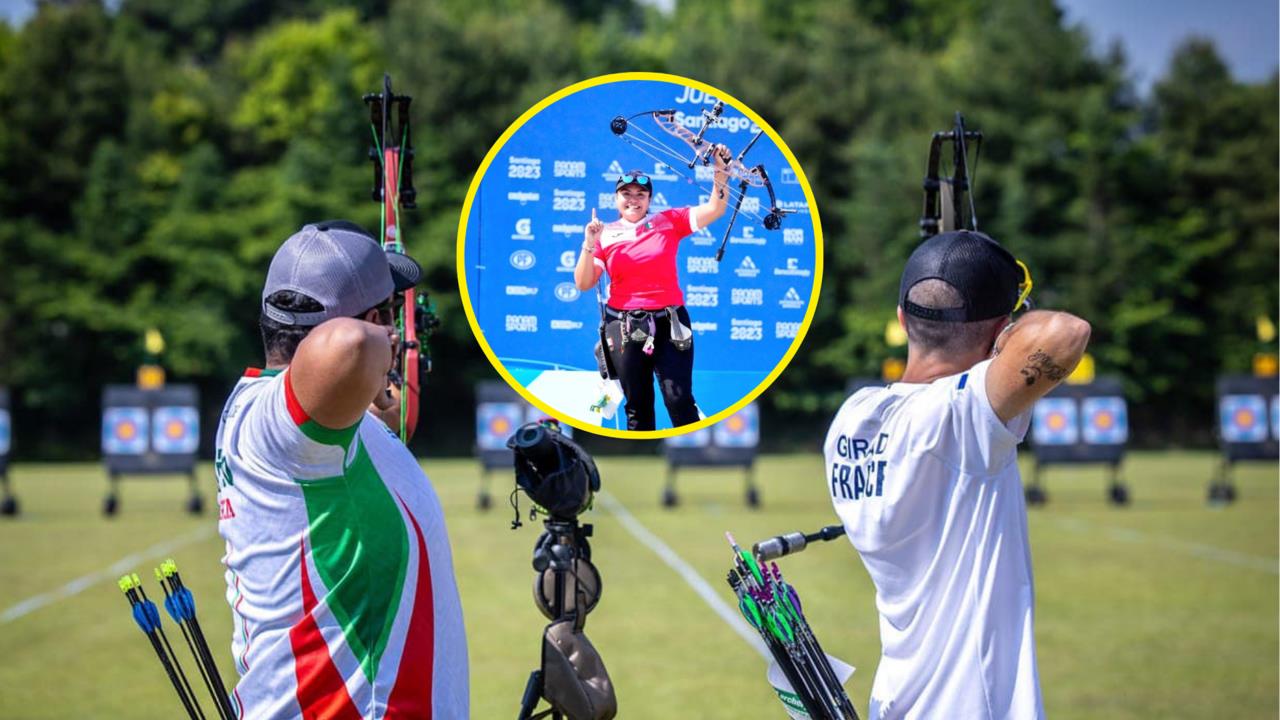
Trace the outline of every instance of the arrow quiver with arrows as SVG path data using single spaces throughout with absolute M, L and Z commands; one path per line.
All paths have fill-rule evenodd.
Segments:
M 830 526 L 809 534 L 797 532 L 778 536 L 755 544 L 750 553 L 739 547 L 731 534 L 725 534 L 734 552 L 734 566 L 727 575 L 727 581 L 737 597 L 740 612 L 757 632 L 775 662 L 769 671 L 770 681 L 791 717 L 815 720 L 860 720 L 843 686 L 854 670 L 824 652 L 806 618 L 797 591 L 784 580 L 777 563 L 770 560 L 801 551 L 810 543 L 828 541 L 845 536 L 844 526 Z
M 716 192 L 715 188 L 698 182 L 686 173 L 699 165 L 708 166 L 712 165 L 714 144 L 705 138 L 707 130 L 719 122 L 724 110 L 724 101 L 717 101 L 712 108 L 702 110 L 702 123 L 696 133 L 677 122 L 675 109 L 666 109 L 643 111 L 629 116 L 615 116 L 610 123 L 612 133 L 641 152 L 709 193 Z M 780 208 L 772 183 L 763 164 L 748 167 L 744 161 L 746 155 L 764 133 L 760 128 L 734 158 L 726 157 L 728 178 L 727 192 L 733 200 L 733 211 L 715 257 L 717 262 L 721 261 L 733 227 L 740 213 L 756 219 L 768 230 L 779 230 L 785 216 L 793 211 Z M 764 213 L 743 209 L 743 202 L 751 187 L 765 188 L 769 199 L 769 209 Z M 637 119 L 649 118 L 658 130 L 678 140 L 688 149 L 673 148 L 654 131 L 646 130 Z M 685 169 L 673 165 L 672 159 Z
M 382 205 L 381 241 L 387 251 L 405 254 L 401 230 L 400 209 L 416 209 L 416 190 L 413 180 L 414 151 L 412 145 L 410 109 L 411 96 L 393 94 L 390 75 L 384 75 L 383 92 L 366 94 L 362 100 L 369 106 L 373 145 L 368 152 L 374 171 L 372 199 Z M 419 419 L 421 387 L 432 368 L 429 339 L 440 323 L 426 289 L 410 288 L 402 293 L 396 318 L 402 346 L 389 379 L 401 392 L 401 409 L 398 435 L 406 443 L 413 437 Z

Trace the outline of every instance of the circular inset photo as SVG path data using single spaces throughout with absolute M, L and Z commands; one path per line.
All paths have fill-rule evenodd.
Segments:
M 687 78 L 653 73 L 626 73 L 585 80 L 545 98 L 514 122 L 489 151 L 468 192 L 458 236 L 458 277 L 469 321 L 486 355 L 507 382 L 536 407 L 579 429 L 631 439 L 665 437 L 708 426 L 731 415 L 768 387 L 794 354 L 814 313 L 821 279 L 822 235 L 812 191 L 792 152 L 763 118 L 721 90 Z

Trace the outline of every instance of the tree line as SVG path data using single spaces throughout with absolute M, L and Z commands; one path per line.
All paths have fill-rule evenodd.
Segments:
M 1275 319 L 1278 297 L 1278 78 L 1254 84 L 1237 81 L 1208 40 L 1187 40 L 1148 94 L 1140 95 L 1121 49 L 1100 49 L 1049 0 L 745 0 L 733 3 L 682 0 L 669 9 L 600 0 L 442 0 L 432 3 L 322 0 L 123 0 L 117 3 L 43 0 L 21 28 L 0 24 L 0 382 L 13 392 L 17 456 L 30 459 L 91 457 L 96 454 L 101 386 L 130 380 L 145 355 L 141 337 L 152 326 L 164 333 L 169 378 L 201 387 L 206 434 L 243 367 L 262 364 L 256 323 L 261 283 L 274 248 L 305 221 L 342 216 L 375 228 L 379 210 L 369 199 L 368 118 L 360 99 L 390 70 L 398 91 L 413 95 L 419 208 L 406 222 L 408 250 L 421 261 L 444 323 L 435 343 L 436 370 L 418 450 L 431 454 L 468 455 L 472 440 L 471 384 L 496 377 L 470 335 L 454 278 L 455 227 L 467 186 L 489 146 L 520 113 L 551 92 L 586 77 L 631 69 L 680 73 L 726 89 L 774 124 L 796 155 L 814 187 L 826 238 L 825 275 L 818 310 L 803 347 L 761 402 L 770 449 L 813 449 L 854 376 L 878 375 L 894 310 L 899 271 L 916 242 L 927 139 L 959 110 L 986 135 L 973 194 L 984 228 L 1027 262 L 1035 275 L 1038 305 L 1072 310 L 1091 321 L 1098 372 L 1123 377 L 1137 441 L 1155 446 L 1212 443 L 1214 378 L 1222 372 L 1247 372 L 1254 353 L 1267 349 L 1254 332 L 1259 315 Z

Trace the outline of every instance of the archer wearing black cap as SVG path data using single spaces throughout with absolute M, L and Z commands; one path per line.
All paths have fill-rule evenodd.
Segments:
M 900 285 L 898 317 L 908 336 L 908 361 L 902 381 L 883 388 L 864 388 L 846 400 L 832 424 L 824 447 L 832 503 L 876 587 L 883 650 L 871 694 L 870 717 L 1041 718 L 1043 714 L 1033 636 L 1033 587 L 1023 492 L 1015 451 L 1028 429 L 1031 406 L 1066 377 L 1082 357 L 1091 331 L 1088 323 L 1065 312 L 1027 311 L 1014 323 L 1011 315 L 1025 306 L 1031 287 L 1030 271 L 992 238 L 973 230 L 938 234 L 922 243 L 908 259 Z

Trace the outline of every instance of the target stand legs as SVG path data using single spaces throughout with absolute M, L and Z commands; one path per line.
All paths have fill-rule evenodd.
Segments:
M 108 517 L 112 517 L 118 512 L 119 506 L 119 475 L 113 472 L 109 472 L 108 477 L 108 492 L 103 502 L 103 514 Z
M 3 491 L 3 496 L 0 500 L 0 516 L 12 517 L 18 515 L 20 511 L 19 503 L 15 495 L 12 494 L 9 478 L 7 472 L 0 472 L 0 487 Z
M 1111 504 L 1120 507 L 1128 505 L 1130 498 L 1129 491 L 1127 485 L 1122 481 L 1120 471 L 1120 465 L 1118 462 L 1110 465 L 1109 479 L 1108 498 Z
M 1211 481 L 1207 495 L 1207 503 L 1211 506 L 1219 507 L 1232 504 L 1236 499 L 1237 495 L 1236 488 L 1232 480 L 1232 471 L 1233 465 L 1231 460 L 1224 458 Z
M 1030 484 L 1025 489 L 1025 499 L 1028 506 L 1041 506 L 1047 503 L 1048 496 L 1041 482 L 1042 470 L 1041 464 L 1037 461 L 1034 465 Z
M 186 504 L 186 509 L 189 514 L 198 515 L 202 513 L 203 509 L 203 499 L 198 490 L 198 483 L 194 467 L 188 475 L 190 494 L 189 498 Z
M 487 466 L 482 469 L 476 500 L 476 509 L 482 511 L 488 511 L 492 506 L 492 497 L 489 489 L 490 481 L 490 472 Z
M 745 495 L 745 501 L 747 506 L 752 509 L 759 509 L 761 502 L 760 493 L 755 482 L 753 465 L 748 465 L 745 470 L 745 482 L 746 486 Z
M 666 478 L 666 482 L 661 497 L 661 501 L 662 507 L 669 509 L 674 508 L 679 504 L 679 499 L 675 488 L 676 482 L 676 468 L 674 464 L 669 464 L 667 469 Z

